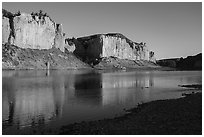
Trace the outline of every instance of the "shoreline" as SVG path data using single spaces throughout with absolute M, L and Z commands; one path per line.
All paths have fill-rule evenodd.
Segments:
M 52 135 L 56 134 L 69 135 L 185 135 L 183 134 L 190 135 L 202 135 L 202 93 L 198 92 L 187 96 L 176 99 L 172 99 L 162 100 L 153 101 L 141 104 L 127 111 L 127 113 L 121 116 L 113 118 L 93 121 L 82 122 L 71 124 L 54 129 L 52 128 L 46 127 L 46 125 L 32 128 L 27 128 L 20 130 L 16 134 L 23 134 L 32 135 L 34 134 L 39 135 L 43 134 Z M 9 134 L 2 131 L 3 135 Z
M 39 71 L 44 70 L 51 70 L 49 71 L 56 70 L 69 70 L 67 71 L 72 70 L 92 70 L 105 71 L 109 71 L 111 70 L 116 71 L 114 70 L 121 71 L 135 71 L 146 70 L 144 71 L 148 70 L 163 71 L 187 71 L 185 70 L 177 70 L 173 68 L 159 66 L 155 67 L 150 67 L 138 66 L 140 67 L 130 68 L 125 69 L 111 68 L 105 68 L 101 69 L 92 67 L 88 67 L 74 68 L 76 67 L 70 68 L 72 67 L 68 68 L 55 68 L 51 69 L 41 68 L 2 68 L 2 71 L 12 71 L 27 70 L 36 70 L 34 71 L 41 70 Z M 188 70 L 191 71 L 193 70 Z M 200 71 L 202 70 L 197 70 Z
M 128 110 L 128 113 L 122 116 L 111 119 L 97 120 L 99 121 L 84 122 L 63 126 L 60 130 L 59 134 L 82 135 L 89 135 L 87 134 L 96 135 L 154 135 L 201 135 L 202 133 L 202 93 L 195 93 L 188 96 L 177 99 L 159 100 L 146 103 L 142 104 L 137 107 Z

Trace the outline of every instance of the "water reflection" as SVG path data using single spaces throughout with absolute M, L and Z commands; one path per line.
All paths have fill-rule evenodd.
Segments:
M 128 75 L 118 75 L 104 74 L 103 77 L 103 88 L 118 88 L 135 87 L 139 87 L 143 88 L 148 87 L 148 88 L 153 86 L 154 84 L 154 82 L 151 75 L 147 74 L 149 75 L 145 75 L 131 74 L 131 73 Z
M 87 74 L 77 75 L 75 76 L 74 87 L 75 87 L 75 91 L 74 93 L 76 100 L 77 101 L 85 103 L 92 105 L 99 105 L 101 104 L 102 96 L 102 78 L 101 74 L 97 73 L 85 73 Z
M 40 77 L 36 77 L 36 75 L 31 75 L 34 77 L 27 78 L 27 75 L 26 77 L 22 77 L 21 73 L 14 74 L 15 78 L 15 80 L 7 77 L 3 78 L 3 123 L 4 127 L 15 125 L 24 126 L 28 126 L 38 124 L 43 124 L 49 121 L 49 120 L 59 116 L 62 114 L 64 100 L 65 90 L 64 77 L 57 76 L 49 78 L 45 77 L 42 77 L 43 75 Z M 45 73 L 40 73 L 46 75 L 46 71 Z M 21 76 L 18 75 L 20 74 Z
M 180 94 L 173 92 L 165 92 L 171 89 L 178 89 L 178 84 L 201 83 L 202 77 L 200 72 L 179 72 L 181 73 L 173 72 L 153 72 L 149 71 L 133 72 L 102 73 L 91 71 L 16 71 L 3 71 L 2 78 L 3 89 L 2 96 L 2 108 L 3 113 L 2 117 L 3 121 L 3 129 L 8 129 L 11 127 L 15 126 L 19 128 L 27 126 L 32 126 L 41 125 L 53 121 L 61 123 L 64 121 L 67 122 L 74 122 L 78 120 L 82 120 L 94 118 L 102 118 L 111 114 L 116 114 L 122 111 L 123 107 L 132 106 L 140 102 L 150 101 L 150 100 L 176 97 Z
M 133 102 L 139 102 L 140 100 L 144 100 L 144 98 L 148 98 L 149 96 L 150 88 L 154 86 L 154 81 L 151 74 L 143 73 L 142 76 L 139 72 L 139 74 L 135 73 L 130 73 L 127 75 L 118 75 L 104 74 L 103 77 L 103 101 L 103 105 L 115 105 L 130 104 Z
M 5 119 L 6 119 L 8 123 L 8 124 L 12 124 L 13 122 L 14 112 L 15 108 L 14 110 L 15 104 L 15 96 L 13 91 L 15 90 L 15 84 L 14 80 L 10 80 L 6 78 L 5 79 L 6 82 L 3 82 L 2 84 L 3 92 L 2 97 L 3 113 L 6 114 L 2 116 L 4 120 Z M 7 120 L 6 117 L 6 116 L 8 116 Z M 12 85 L 14 86 L 11 86 Z

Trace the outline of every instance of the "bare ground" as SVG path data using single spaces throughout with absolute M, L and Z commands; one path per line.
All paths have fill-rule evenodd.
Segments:
M 91 68 L 90 65 L 87 64 L 83 62 L 75 56 L 74 55 L 73 53 L 66 53 L 62 52 L 58 49 L 54 48 L 46 50 L 30 49 L 23 49 L 13 45 L 7 44 L 3 45 L 2 46 L 2 69 L 47 69 L 47 64 L 49 61 L 49 69 L 74 69 L 87 68 Z

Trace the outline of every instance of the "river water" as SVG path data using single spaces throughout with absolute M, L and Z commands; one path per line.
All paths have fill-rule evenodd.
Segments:
M 79 70 L 62 71 L 56 70 L 52 70 L 48 71 L 44 70 L 41 71 L 37 70 L 27 70 L 23 71 L 2 71 L 2 119 L 3 131 L 12 132 L 16 130 L 20 130 L 26 127 L 34 127 L 40 125 L 44 125 L 54 127 L 58 127 L 77 122 L 102 119 L 107 118 L 111 118 L 125 113 L 124 109 L 132 108 L 139 103 L 155 100 L 176 98 L 181 97 L 182 92 L 190 92 L 185 88 L 180 87 L 177 85 L 188 84 L 202 84 L 202 71 L 123 71 L 107 71 Z

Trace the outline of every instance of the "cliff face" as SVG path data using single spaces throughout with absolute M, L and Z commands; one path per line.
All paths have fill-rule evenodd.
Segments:
M 130 40 L 122 34 L 118 33 L 99 34 L 75 39 L 75 38 L 70 39 L 66 37 L 65 33 L 63 32 L 63 28 L 61 24 L 56 24 L 47 14 L 42 12 L 28 14 L 19 12 L 15 14 L 2 9 L 2 45 L 11 45 L 10 48 L 13 46 L 20 48 L 19 51 L 22 51 L 23 56 L 26 51 L 33 51 L 37 54 L 45 51 L 39 51 L 44 49 L 48 50 L 51 49 L 55 50 L 58 49 L 66 53 L 74 52 L 75 55 L 93 67 L 100 66 L 97 68 L 104 68 L 107 66 L 111 68 L 119 68 L 130 67 L 131 64 L 133 68 L 139 66 L 155 66 L 155 61 L 154 52 L 149 51 L 145 43 L 137 43 Z M 15 59 L 12 58 L 12 64 L 18 68 L 24 68 L 21 62 L 21 60 Z M 36 58 L 32 58 L 36 68 L 40 68 L 36 62 Z M 5 64 L 6 63 L 5 68 L 9 68 L 9 61 L 4 59 Z M 47 60 L 42 60 L 44 61 L 39 61 L 39 65 L 44 63 L 45 66 Z M 5 47 L 5 56 L 9 51 Z M 7 57 L 6 55 L 5 58 L 9 58 L 10 54 L 9 52 Z M 57 57 L 56 60 L 64 60 Z M 25 53 L 25 57 L 29 54 Z M 121 61 L 123 65 L 121 67 Z M 27 66 L 32 66 L 31 64 Z M 18 64 L 21 64 L 20 67 Z
M 103 43 L 103 57 L 105 57 L 112 56 L 117 57 L 121 59 L 138 60 L 149 60 L 149 52 L 146 46 L 147 45 L 140 44 L 133 42 L 129 42 L 124 38 L 118 37 L 117 35 L 113 36 L 106 35 L 102 35 Z
M 41 49 L 48 49 L 52 48 L 52 45 L 54 45 L 55 33 L 55 23 L 51 21 L 48 17 L 46 17 L 43 19 L 39 19 L 39 16 L 32 16 L 28 14 L 22 14 L 19 16 L 14 17 L 13 24 L 14 22 L 14 40 L 12 44 L 16 45 L 22 48 Z
M 2 42 L 3 44 L 7 42 L 8 42 L 9 37 L 10 33 L 10 30 L 9 19 L 5 17 L 3 17 L 2 20 Z
M 103 45 L 102 41 L 103 42 L 100 36 L 101 35 L 93 35 L 93 36 L 78 38 L 73 40 L 74 45 L 75 43 L 76 49 L 74 52 L 77 56 L 81 57 L 83 60 L 94 59 L 101 58 L 102 56 L 102 51 Z
M 60 50 L 64 52 L 65 48 L 65 33 L 63 33 L 62 25 L 61 24 L 57 24 L 56 29 L 56 34 L 54 40 L 54 45 L 55 47 L 60 49 Z
M 154 52 L 148 50 L 146 44 L 133 42 L 121 34 L 116 33 L 114 34 L 102 34 L 94 35 L 87 37 L 77 38 L 79 39 L 75 40 L 76 49 L 74 53 L 79 56 L 86 60 L 87 58 L 90 59 L 94 59 L 108 57 L 116 57 L 120 59 L 137 60 L 144 60 L 148 61 L 155 62 Z
M 11 13 L 8 16 L 7 11 L 3 10 L 2 25 L 3 28 L 2 33 L 2 38 L 3 44 L 5 43 L 9 43 L 17 46 L 22 48 L 41 49 L 50 49 L 53 47 L 55 47 L 59 49 L 64 52 L 66 46 L 70 46 L 65 44 L 65 35 L 63 32 L 61 24 L 56 24 L 49 16 L 41 14 L 41 15 L 21 13 L 22 14 L 15 15 Z

